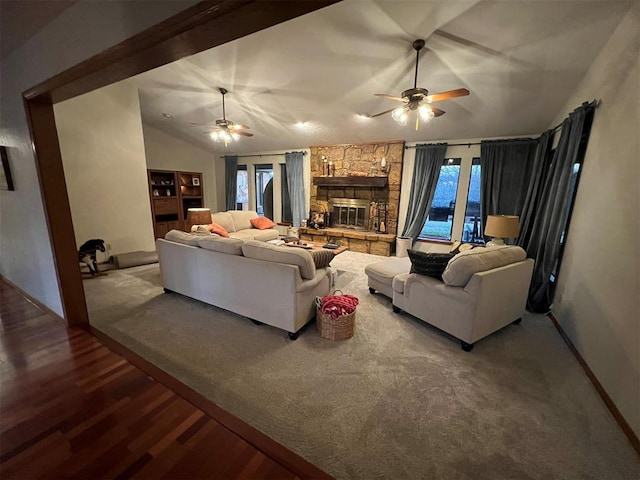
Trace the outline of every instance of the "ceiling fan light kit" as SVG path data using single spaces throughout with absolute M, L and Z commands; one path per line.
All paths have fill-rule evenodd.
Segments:
M 400 97 L 393 96 L 388 94 L 375 94 L 375 95 L 396 101 L 403 102 L 403 106 L 385 111 L 371 116 L 372 118 L 380 116 L 391 112 L 391 116 L 399 125 L 404 126 L 407 124 L 411 111 L 417 110 L 415 129 L 418 130 L 420 121 L 427 122 L 436 117 L 443 115 L 444 111 L 431 105 L 431 103 L 461 96 L 469 95 L 469 91 L 464 88 L 457 89 L 430 95 L 427 89 L 417 87 L 417 80 L 419 61 L 419 54 L 425 45 L 424 39 L 418 39 L 413 42 L 413 47 L 416 52 L 416 61 L 413 88 L 403 91 Z
M 216 142 L 223 142 L 226 148 L 232 141 L 238 141 L 241 136 L 251 137 L 253 134 L 246 131 L 250 128 L 246 125 L 236 125 L 230 120 L 226 120 L 225 99 L 225 95 L 229 92 L 224 88 L 219 88 L 219 92 L 221 93 L 222 97 L 223 119 L 216 120 L 215 125 L 211 127 L 214 131 L 207 132 L 212 140 Z

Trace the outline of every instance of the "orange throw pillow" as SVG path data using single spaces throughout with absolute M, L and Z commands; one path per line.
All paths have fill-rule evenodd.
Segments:
M 227 238 L 229 237 L 229 235 L 225 228 L 215 222 L 210 223 L 212 224 L 207 225 L 207 230 L 212 233 L 214 233 Z
M 260 217 L 252 219 L 250 221 L 253 227 L 261 230 L 273 228 L 277 224 L 273 222 L 273 221 L 266 217 Z

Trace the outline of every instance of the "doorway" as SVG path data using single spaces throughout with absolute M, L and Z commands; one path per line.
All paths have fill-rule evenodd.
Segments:
M 77 263 L 77 251 L 53 108 L 54 104 L 117 82 L 168 63 L 211 48 L 330 5 L 339 0 L 318 0 L 306 2 L 286 1 L 238 1 L 202 2 L 119 44 L 63 72 L 24 92 L 23 96 L 34 153 L 44 209 L 54 260 L 64 317 L 69 325 L 87 325 L 89 321 L 81 275 Z

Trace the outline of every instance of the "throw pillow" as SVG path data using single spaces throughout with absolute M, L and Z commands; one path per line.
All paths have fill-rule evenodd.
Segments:
M 210 233 L 214 233 L 219 235 L 222 237 L 228 238 L 229 234 L 226 229 L 219 224 L 215 222 L 210 223 L 206 228 Z
M 436 278 L 442 281 L 442 275 L 450 259 L 454 256 L 450 253 L 428 253 L 409 249 L 408 254 L 412 264 L 410 273 L 416 273 Z
M 262 230 L 269 229 L 274 227 L 277 225 L 273 221 L 266 217 L 258 217 L 250 220 L 252 226 L 255 228 Z
M 459 254 L 458 253 L 476 248 L 476 246 L 471 244 L 464 244 L 459 241 L 456 241 L 452 246 L 452 248 L 449 252 L 453 255 Z
M 318 250 L 314 249 L 309 251 L 315 263 L 316 269 L 325 268 L 329 266 L 335 255 L 332 251 L 328 250 Z

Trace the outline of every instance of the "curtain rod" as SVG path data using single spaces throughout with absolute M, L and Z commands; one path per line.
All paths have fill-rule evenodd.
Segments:
M 268 156 L 282 156 L 286 154 L 287 153 L 297 153 L 295 152 L 282 152 L 280 153 L 259 154 L 247 155 L 237 155 L 237 159 L 238 158 L 259 157 L 260 158 Z M 227 155 L 219 155 L 219 158 L 223 158 Z M 306 155 L 306 151 L 302 151 L 303 156 Z
M 472 142 L 470 143 L 465 143 L 449 144 L 446 146 L 466 146 L 469 148 L 473 145 L 481 145 L 481 142 Z M 598 108 L 601 103 L 601 99 L 596 99 L 589 103 L 585 102 L 583 104 L 593 105 L 594 108 Z M 559 124 L 549 130 L 556 131 L 562 127 L 563 122 L 560 122 Z M 414 149 L 417 147 L 415 146 L 405 146 L 404 149 Z
M 458 143 L 452 144 L 454 143 L 448 144 L 447 143 L 447 147 L 452 146 L 466 146 L 469 148 L 473 145 L 481 145 L 481 143 L 479 142 L 473 142 L 469 143 Z M 404 146 L 405 150 L 408 149 L 414 149 L 418 146 L 416 145 L 412 145 L 414 146 Z

